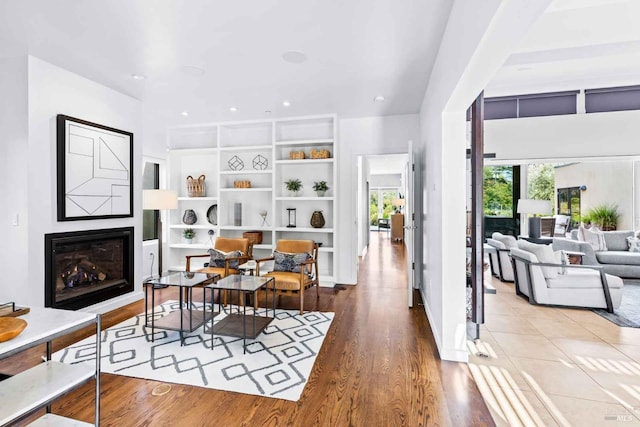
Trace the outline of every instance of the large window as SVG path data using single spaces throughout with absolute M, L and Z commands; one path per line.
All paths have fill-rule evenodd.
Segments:
M 640 109 L 640 86 L 631 86 L 627 87 L 623 87 L 596 89 L 585 90 L 585 105 L 587 113 L 591 113 L 613 111 L 636 110 Z
M 557 191 L 557 214 L 568 215 L 571 217 L 571 228 L 577 226 L 581 220 L 580 200 L 581 196 L 581 191 L 579 187 L 572 187 L 568 188 L 559 188 Z
M 485 120 L 512 118 L 517 118 L 572 114 L 576 114 L 577 110 L 577 97 L 578 91 L 567 91 L 565 92 L 560 92 L 536 94 L 489 98 L 485 98 Z
M 520 197 L 520 166 L 487 166 L 483 168 L 484 180 L 484 201 L 485 237 L 490 237 L 494 231 L 498 231 L 504 234 L 515 235 L 519 235 L 519 219 L 516 213 L 516 208 L 517 201 Z
M 143 241 L 158 239 L 157 219 L 160 212 L 156 210 L 143 210 Z M 143 173 L 142 183 L 143 189 L 159 189 L 159 164 L 149 162 L 145 162 Z
M 392 201 L 399 196 L 396 189 L 372 189 L 370 192 L 370 225 L 377 226 L 379 218 L 388 219 L 393 212 L 393 208 Z

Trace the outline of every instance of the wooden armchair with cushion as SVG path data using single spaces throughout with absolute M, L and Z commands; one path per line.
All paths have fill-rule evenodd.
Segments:
M 235 274 L 241 274 L 237 267 L 241 264 L 246 262 L 252 258 L 252 245 L 247 238 L 230 238 L 218 237 L 215 241 L 214 248 L 209 250 L 207 254 L 195 255 L 186 255 L 186 272 L 191 271 L 191 258 L 198 258 L 209 257 L 210 261 L 205 267 L 197 270 L 197 272 L 220 274 L 221 278 Z
M 277 242 L 273 257 L 256 260 L 256 274 L 260 276 L 260 264 L 265 261 L 274 260 L 274 265 L 273 270 L 263 275 L 269 277 L 273 277 L 275 281 L 275 287 L 277 295 L 299 293 L 300 303 L 300 314 L 303 314 L 304 300 L 304 291 L 312 286 L 316 286 L 316 298 L 319 298 L 318 259 L 317 261 L 318 250 L 318 246 L 313 240 L 290 240 L 282 239 Z

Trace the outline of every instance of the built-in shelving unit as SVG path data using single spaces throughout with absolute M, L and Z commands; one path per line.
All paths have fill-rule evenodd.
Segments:
M 27 328 L 19 335 L 11 340 L 0 343 L 0 360 L 7 357 L 44 343 L 49 343 L 54 339 L 92 325 L 96 327 L 96 358 L 95 367 L 84 365 L 70 365 L 50 360 L 51 356 L 50 352 L 51 346 L 47 345 L 46 361 L 22 372 L 16 374 L 0 382 L 0 425 L 11 425 L 38 410 L 45 407 L 68 392 L 95 378 L 95 425 L 99 425 L 100 379 L 100 315 L 86 312 L 34 307 L 30 312 L 20 317 L 28 323 Z M 57 415 L 47 414 L 34 422 L 33 425 L 70 425 L 79 426 L 88 424 Z
M 241 237 L 243 232 L 258 230 L 263 232 L 263 243 L 254 246 L 254 257 L 265 257 L 271 253 L 279 239 L 311 239 L 321 243 L 319 261 L 321 286 L 335 285 L 336 258 L 334 239 L 337 210 L 336 201 L 337 171 L 335 155 L 336 119 L 334 115 L 232 123 L 224 123 L 172 128 L 169 133 L 169 186 L 179 193 L 179 209 L 170 214 L 168 238 L 169 264 L 171 269 L 185 270 L 185 255 L 202 253 L 212 245 L 208 230 L 214 231 L 214 236 Z M 206 175 L 207 197 L 191 198 L 186 195 L 186 176 L 196 177 Z M 293 178 L 301 179 L 304 188 L 298 197 L 290 197 L 283 182 Z M 325 221 L 324 228 L 314 228 L 309 225 L 312 212 L 322 210 Z M 324 197 L 318 197 L 312 188 L 315 181 L 326 181 L 330 188 Z M 182 217 L 186 209 L 194 209 L 198 219 L 193 226 L 183 224 Z M 185 228 L 192 228 L 197 232 L 194 242 L 188 245 L 181 236 Z M 311 150 L 329 150 L 330 158 L 310 159 Z M 296 227 L 289 227 L 288 209 L 296 209 Z M 215 224 L 210 223 L 207 212 L 215 203 L 217 212 Z M 241 220 L 239 226 L 234 219 L 235 204 L 241 204 Z M 290 159 L 291 151 L 305 151 L 305 159 Z M 250 188 L 237 188 L 236 181 L 250 181 Z M 265 225 L 261 212 L 267 212 Z

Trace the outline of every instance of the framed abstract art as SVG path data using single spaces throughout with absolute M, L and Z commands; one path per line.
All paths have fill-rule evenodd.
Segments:
M 63 115 L 57 115 L 57 205 L 58 221 L 63 221 L 133 217 L 133 133 L 116 129 Z

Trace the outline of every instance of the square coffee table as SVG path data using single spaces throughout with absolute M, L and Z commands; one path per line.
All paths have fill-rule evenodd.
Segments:
M 238 306 L 235 312 L 231 306 L 225 317 L 216 324 L 211 319 L 211 325 L 207 331 L 205 326 L 205 333 L 211 333 L 211 348 L 214 349 L 214 334 L 243 338 L 243 352 L 246 353 L 246 342 L 247 338 L 255 339 L 275 317 L 275 280 L 271 277 L 267 277 L 240 275 L 230 275 L 206 286 L 206 289 L 215 290 L 225 290 L 231 293 L 230 303 L 234 301 L 233 294 L 237 294 Z M 264 316 L 258 316 L 251 307 L 252 312 L 247 315 L 246 296 L 250 295 L 255 307 L 257 293 L 261 288 L 268 292 L 270 286 L 272 291 L 273 313 L 270 317 L 268 304 Z M 222 312 L 221 303 L 219 299 L 219 312 Z
M 153 343 L 156 328 L 159 329 L 179 331 L 180 335 L 181 345 L 184 345 L 184 333 L 192 332 L 216 315 L 215 313 L 206 311 L 205 300 L 206 293 L 203 289 L 203 305 L 202 310 L 193 310 L 193 287 L 203 287 L 207 284 L 218 279 L 221 275 L 215 274 L 184 272 L 175 272 L 168 274 L 150 278 L 143 283 L 145 290 L 145 327 L 151 327 L 151 338 Z M 156 290 L 171 286 L 179 288 L 179 309 L 168 314 L 156 320 L 155 311 L 155 294 Z M 151 291 L 151 315 L 149 318 L 148 301 L 149 288 Z

